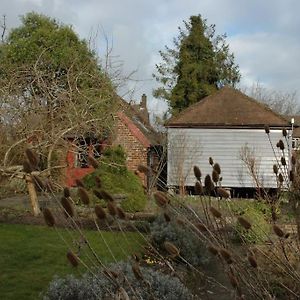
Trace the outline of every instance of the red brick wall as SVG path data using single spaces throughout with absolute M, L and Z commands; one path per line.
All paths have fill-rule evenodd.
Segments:
M 117 121 L 116 132 L 115 130 L 116 137 L 113 143 L 115 145 L 121 145 L 124 149 L 126 153 L 127 157 L 127 165 L 128 169 L 132 170 L 133 172 L 137 170 L 137 166 L 140 164 L 147 166 L 147 149 L 137 138 L 128 128 L 126 124 L 124 124 L 118 117 Z M 142 176 L 143 183 L 146 185 L 146 180 L 145 176 Z

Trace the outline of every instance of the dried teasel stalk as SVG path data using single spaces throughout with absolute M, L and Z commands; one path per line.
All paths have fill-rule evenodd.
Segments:
M 194 174 L 198 181 L 199 180 L 200 182 L 202 174 L 200 168 L 198 166 L 194 166 L 193 171 L 194 169 Z
M 223 188 L 219 188 L 221 187 L 217 188 L 217 194 L 221 197 L 227 199 L 230 197 L 230 192 L 227 190 Z
M 97 217 L 99 220 L 103 220 L 106 219 L 106 213 L 104 209 L 98 204 L 96 204 L 94 208 L 95 213 Z
M 126 291 L 123 287 L 119 287 L 116 297 L 116 299 L 123 300 L 130 300 L 130 299 Z
M 28 148 L 25 150 L 25 154 L 29 162 L 34 169 L 37 169 L 38 167 L 39 162 L 39 158 L 37 154 L 32 151 L 32 150 Z
M 240 224 L 244 229 L 249 230 L 251 227 L 251 223 L 248 221 L 243 217 L 238 217 L 237 219 Z
M 204 191 L 203 188 L 203 187 L 200 181 L 197 181 L 195 184 L 195 193 L 198 195 L 202 195 Z
M 174 258 L 178 256 L 179 256 L 180 252 L 178 248 L 172 243 L 168 241 L 165 241 L 164 243 L 164 247 L 169 254 Z
M 49 227 L 53 227 L 55 224 L 55 219 L 50 209 L 48 208 L 44 208 L 43 211 L 43 215 L 46 223 Z
M 90 201 L 90 199 L 88 193 L 85 188 L 84 188 L 80 186 L 81 187 L 78 187 L 77 193 L 79 197 L 83 204 L 88 205 L 89 205 Z
M 94 157 L 89 155 L 87 159 L 88 159 L 89 166 L 90 164 L 94 169 L 98 169 L 99 167 L 99 163 Z
M 153 194 L 154 196 L 155 201 L 158 206 L 164 208 L 168 203 L 169 202 L 167 198 L 163 192 L 158 191 Z
M 198 222 L 200 223 L 196 223 L 195 225 L 198 230 L 202 232 L 204 232 L 208 231 L 208 229 L 205 224 Z
M 213 216 L 218 219 L 222 217 L 222 213 L 215 208 L 211 206 L 209 209 Z
M 68 251 L 66 257 L 67 255 L 67 258 L 70 263 L 73 267 L 77 267 L 79 264 L 79 262 L 78 258 L 72 251 Z
M 270 132 L 270 129 L 268 125 L 265 125 L 264 127 L 266 135 L 267 134 L 271 133 Z
M 278 226 L 275 224 L 273 226 L 273 230 L 276 235 L 280 238 L 284 237 L 285 235 L 284 231 Z
M 61 200 L 61 204 L 64 209 L 64 213 L 66 218 L 71 217 L 75 216 L 74 215 L 74 211 L 73 204 L 72 204 L 70 199 L 65 197 L 62 197 Z
M 31 175 L 32 180 L 35 186 L 38 191 L 44 191 L 45 189 L 45 185 L 41 178 L 39 176 L 35 175 Z

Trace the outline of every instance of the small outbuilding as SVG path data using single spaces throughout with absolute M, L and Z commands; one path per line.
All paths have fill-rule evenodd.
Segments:
M 273 172 L 273 165 L 284 155 L 288 163 L 291 149 L 291 125 L 287 120 L 264 105 L 247 96 L 239 91 L 225 86 L 217 92 L 203 99 L 197 103 L 189 107 L 167 122 L 168 154 L 168 174 L 167 183 L 169 187 L 194 187 L 195 179 L 193 172 L 193 166 L 198 165 L 202 172 L 202 176 L 212 173 L 212 167 L 209 163 L 209 156 L 221 166 L 222 186 L 232 188 L 257 188 L 258 186 L 266 188 L 277 188 L 276 177 Z M 284 154 L 276 145 L 280 139 L 284 142 L 285 148 Z M 265 125 L 270 127 L 270 135 L 265 134 Z M 284 127 L 288 133 L 286 138 L 281 134 Z M 256 180 L 250 175 L 251 171 L 258 176 Z M 274 147 L 270 145 L 269 137 Z

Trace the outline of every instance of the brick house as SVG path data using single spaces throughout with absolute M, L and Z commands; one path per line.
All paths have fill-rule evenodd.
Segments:
M 73 138 L 69 136 L 70 146 L 67 156 L 67 160 L 68 166 L 66 170 L 66 182 L 67 186 L 74 186 L 76 178 L 77 180 L 94 171 L 92 166 L 88 166 L 87 155 L 99 155 L 104 148 L 110 145 L 121 145 L 125 150 L 127 157 L 127 167 L 134 172 L 137 170 L 138 165 L 144 165 L 149 167 L 155 169 L 159 162 L 159 154 L 161 151 L 160 136 L 153 128 L 150 124 L 149 115 L 147 108 L 147 97 L 143 94 L 141 103 L 137 105 L 130 104 L 119 97 L 119 108 L 115 116 L 115 126 L 109 138 L 99 141 L 93 137 L 88 136 L 82 143 L 86 148 L 83 153 L 79 153 L 72 151 L 74 147 L 72 144 Z M 151 173 L 147 177 L 143 174 L 139 173 L 144 185 L 149 187 L 151 180 Z M 97 148 L 95 152 L 95 147 Z

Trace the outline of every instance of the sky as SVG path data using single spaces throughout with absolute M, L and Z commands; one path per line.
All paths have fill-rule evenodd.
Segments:
M 297 93 L 300 102 L 300 74 L 299 70 L 300 54 L 300 1 L 293 0 L 159 0 L 41 0 L 0 0 L 0 15 L 6 15 L 7 30 L 20 25 L 20 16 L 32 11 L 42 13 L 55 18 L 65 24 L 71 25 L 81 38 L 89 39 L 103 61 L 107 46 L 112 49 L 111 55 L 116 66 L 122 64 L 122 73 L 124 77 L 132 73 L 131 78 L 120 91 L 121 96 L 128 100 L 138 101 L 144 92 L 148 97 L 148 109 L 153 114 L 159 114 L 167 109 L 167 104 L 152 98 L 152 91 L 157 85 L 151 75 L 155 72 L 155 64 L 160 62 L 159 50 L 163 50 L 165 45 L 172 46 L 172 39 L 178 35 L 178 26 L 183 26 L 183 20 L 188 20 L 190 16 L 200 14 L 207 19 L 208 24 L 215 24 L 217 34 L 227 33 L 226 40 L 235 56 L 235 61 L 239 66 L 242 77 L 240 87 L 250 87 L 258 83 L 266 88 L 282 92 Z

